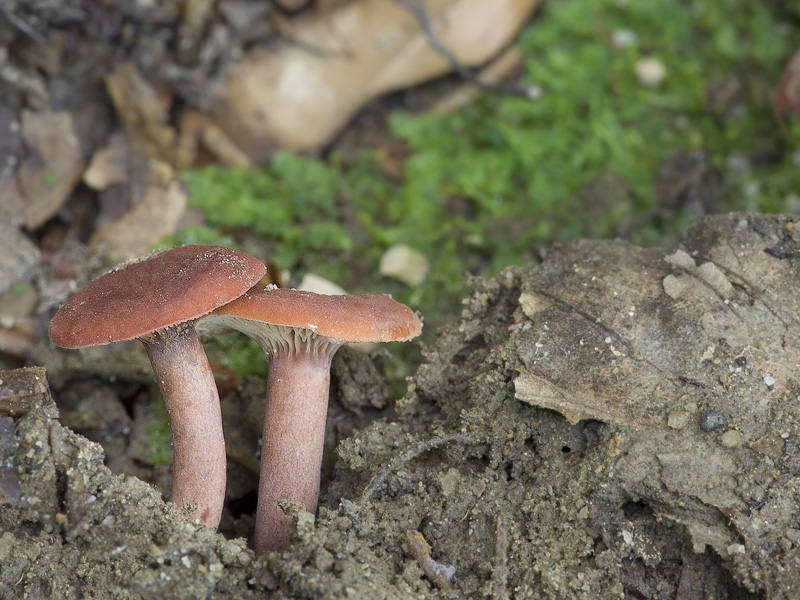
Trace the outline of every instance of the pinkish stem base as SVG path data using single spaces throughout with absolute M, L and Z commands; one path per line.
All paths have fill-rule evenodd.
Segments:
M 174 452 L 171 502 L 182 506 L 184 502 L 197 504 L 197 509 L 190 514 L 191 519 L 198 519 L 208 527 L 216 527 L 219 523 L 224 502 L 226 482 L 226 458 L 220 404 L 212 370 L 192 324 L 188 323 L 172 327 L 142 339 L 153 367 L 167 409 Z
M 319 494 L 320 472 L 324 445 L 332 353 L 290 353 L 277 351 L 270 354 L 267 401 L 263 433 L 260 479 L 254 547 L 257 555 L 283 549 L 289 545 L 289 536 L 286 526 L 290 518 L 278 507 L 277 500 L 289 500 L 301 502 L 309 513 L 315 513 Z

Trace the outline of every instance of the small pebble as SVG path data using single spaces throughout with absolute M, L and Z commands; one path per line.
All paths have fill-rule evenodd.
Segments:
M 639 80 L 643 85 L 650 86 L 655 86 L 662 82 L 666 76 L 666 69 L 663 63 L 657 59 L 653 58 L 645 58 L 638 61 L 635 67 L 636 74 Z
M 422 284 L 426 277 L 429 269 L 429 264 L 425 255 L 403 244 L 398 244 L 388 249 L 381 258 L 379 270 L 380 274 L 396 279 L 412 287 L 416 287 Z
M 691 418 L 691 413 L 687 411 L 673 411 L 668 414 L 667 419 L 667 423 L 670 428 L 677 429 L 683 429 L 689 422 Z
M 730 448 L 736 448 L 741 446 L 743 442 L 743 438 L 740 432 L 736 430 L 729 430 L 723 434 L 720 438 L 720 443 L 723 447 Z
M 712 410 L 707 412 L 703 417 L 700 425 L 701 431 L 714 431 L 719 429 L 725 425 L 725 421 L 724 417 L 721 413 Z

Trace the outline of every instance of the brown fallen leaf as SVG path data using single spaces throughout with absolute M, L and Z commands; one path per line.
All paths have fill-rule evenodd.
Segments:
M 523 59 L 521 52 L 515 47 L 511 47 L 495 59 L 477 74 L 476 78 L 482 85 L 493 85 L 499 83 L 522 65 Z M 472 81 L 460 85 L 440 99 L 427 111 L 432 114 L 447 114 L 463 108 L 478 98 L 483 91 L 481 87 Z M 531 88 L 532 95 L 535 95 L 536 90 Z
M 123 125 L 132 151 L 143 154 L 149 158 L 155 158 L 176 165 L 175 155 L 177 135 L 173 127 L 168 123 L 168 113 L 169 101 L 160 92 L 144 79 L 132 63 L 125 63 L 118 66 L 113 72 L 106 76 L 106 87 L 112 99 L 116 113 Z
M 412 85 L 443 74 L 453 69 L 449 60 L 432 45 L 416 14 L 402 3 L 391 0 L 364 0 L 345 4 L 325 14 L 291 19 L 282 33 L 290 42 L 277 48 L 258 47 L 249 52 L 231 71 L 223 93 L 214 110 L 216 120 L 235 142 L 257 162 L 263 162 L 274 148 L 311 149 L 325 144 L 364 103 L 388 91 Z M 487 61 L 508 43 L 538 4 L 538 0 L 430 0 L 424 4 L 433 34 L 463 66 L 475 66 Z
M 791 109 L 800 117 L 800 51 L 795 53 L 789 61 L 784 70 L 778 84 L 774 101 L 773 108 L 775 117 L 782 130 L 786 131 L 784 119 L 784 114 L 787 109 Z
M 188 197 L 174 170 L 168 164 L 151 159 L 148 163 L 148 173 L 145 178 L 143 196 L 130 211 L 117 220 L 102 224 L 96 229 L 89 242 L 90 247 L 117 254 L 122 258 L 128 258 L 140 255 L 148 251 L 151 246 L 161 241 L 165 236 L 175 233 L 179 221 L 185 212 L 188 204 Z
M 621 241 L 579 241 L 553 248 L 541 264 L 519 271 L 519 295 L 508 342 L 498 352 L 516 374 L 515 393 L 523 401 L 560 412 L 571 421 L 603 420 L 606 440 L 597 448 L 609 466 L 598 482 L 598 503 L 606 495 L 605 482 L 612 482 L 614 502 L 633 499 L 686 530 L 695 552 L 715 551 L 735 578 L 768 598 L 795 598 L 800 575 L 800 554 L 796 550 L 798 466 L 791 452 L 800 424 L 797 371 L 800 355 L 800 298 L 796 292 L 800 234 L 795 215 L 740 214 L 698 218 L 677 250 L 637 247 Z M 531 410 L 531 418 L 540 426 L 543 413 Z
M 45 367 L 25 367 L 20 369 L 6 370 L 0 370 L 0 414 L 17 417 L 25 414 L 35 408 L 43 408 L 49 417 L 57 418 L 58 410 L 50 393 Z
M 21 193 L 27 201 L 25 225 L 28 229 L 36 229 L 56 213 L 63 205 L 79 180 L 84 168 L 84 161 L 80 144 L 76 134 L 72 115 L 68 112 L 34 112 L 25 110 L 22 114 L 22 135 L 28 150 L 28 155 L 21 161 L 16 174 Z
M 248 155 L 239 148 L 227 135 L 223 130 L 209 119 L 204 118 L 200 130 L 200 140 L 204 148 L 207 149 L 223 166 L 251 167 L 253 163 Z
M 112 185 L 125 182 L 128 175 L 128 148 L 125 136 L 120 130 L 110 135 L 106 146 L 96 151 L 92 157 L 89 165 L 83 174 L 83 182 L 89 187 L 95 190 L 102 191 Z
M 13 174 L 5 176 L 0 176 L 0 198 L 2 198 L 2 202 L 0 202 L 0 221 L 13 225 L 22 225 L 26 222 L 27 204 L 25 199 L 22 195 L 17 181 Z
M 745 407 L 737 403 L 735 413 L 765 419 L 771 409 L 770 398 L 792 394 L 800 352 L 798 341 L 800 302 L 787 292 L 797 286 L 788 262 L 769 253 L 779 241 L 737 232 L 737 243 L 713 243 L 731 233 L 711 230 L 702 237 L 696 235 L 677 251 L 635 247 L 622 243 L 577 245 L 568 257 L 569 269 L 554 262 L 543 263 L 532 281 L 523 286 L 519 302 L 527 322 L 519 322 L 519 376 L 515 382 L 518 399 L 561 412 L 572 422 L 590 417 L 611 423 L 666 426 L 669 412 L 685 410 L 683 395 L 698 389 L 707 398 L 724 398 L 741 386 L 763 393 Z M 800 237 L 795 225 L 789 221 L 784 233 L 787 243 Z
M 41 260 L 41 254 L 37 246 L 13 225 L 0 221 L 0 292 L 3 292 L 16 283 L 30 279 L 39 267 Z

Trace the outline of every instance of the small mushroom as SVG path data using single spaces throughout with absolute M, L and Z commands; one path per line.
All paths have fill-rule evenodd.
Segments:
M 341 345 L 351 342 L 407 341 L 419 335 L 422 326 L 418 317 L 406 306 L 384 294 L 372 293 L 332 296 L 258 285 L 242 296 L 198 321 L 198 331 L 214 334 L 237 330 L 247 334 L 261 345 L 269 361 L 269 369 L 254 547 L 257 554 L 284 549 L 289 542 L 286 524 L 289 519 L 278 506 L 278 500 L 300 501 L 312 515 L 317 507 L 327 411 L 332 357 Z
M 174 447 L 172 502 L 181 505 L 185 502 L 196 503 L 197 508 L 190 516 L 211 527 L 218 526 L 224 501 L 226 478 L 226 458 L 218 393 L 207 358 L 193 326 L 195 319 L 240 296 L 265 274 L 267 268 L 254 257 L 234 249 L 209 245 L 189 245 L 156 252 L 101 276 L 76 293 L 59 310 L 51 321 L 49 332 L 52 343 L 65 348 L 78 348 L 134 339 L 142 340 L 152 364 L 167 409 Z

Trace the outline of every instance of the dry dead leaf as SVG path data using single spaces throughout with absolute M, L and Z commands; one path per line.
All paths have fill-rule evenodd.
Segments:
M 106 86 L 114 104 L 115 110 L 124 127 L 132 151 L 176 165 L 175 155 L 177 135 L 173 127 L 168 124 L 168 110 L 169 102 L 148 82 L 140 74 L 132 63 L 125 63 L 118 66 L 115 71 L 106 76 Z
M 736 214 L 701 218 L 695 222 L 678 250 L 641 248 L 622 242 L 577 241 L 551 253 L 543 263 L 522 272 L 519 301 L 509 341 L 509 365 L 518 375 L 514 381 L 517 398 L 561 413 L 572 422 L 595 419 L 608 423 L 609 438 L 603 450 L 611 464 L 608 475 L 631 498 L 687 530 L 695 553 L 713 548 L 738 580 L 751 582 L 752 589 L 770 598 L 794 598 L 800 553 L 774 551 L 800 538 L 797 528 L 797 464 L 789 457 L 799 426 L 797 367 L 800 362 L 800 302 L 796 262 L 800 245 L 800 229 L 791 215 Z
M 27 209 L 26 202 L 22 195 L 17 181 L 13 174 L 4 176 L 0 176 L 0 198 L 2 198 L 2 202 L 0 202 L 0 222 L 4 222 L 15 226 L 24 224 L 26 220 L 26 213 Z
M 435 49 L 412 11 L 394 0 L 363 0 L 341 6 L 326 14 L 291 20 L 283 32 L 289 42 L 278 48 L 255 48 L 232 71 L 214 112 L 216 119 L 233 140 L 257 162 L 262 162 L 274 148 L 311 149 L 326 143 L 363 104 L 385 92 L 415 84 L 447 72 L 452 68 L 448 59 Z M 539 0 L 430 0 L 424 3 L 434 33 L 464 67 L 478 65 L 490 59 L 513 37 L 537 5 Z
M 208 150 L 221 164 L 226 166 L 247 167 L 251 167 L 253 163 L 248 155 L 239 148 L 227 135 L 221 128 L 208 119 L 204 118 L 200 132 L 200 140 L 204 148 Z
M 800 117 L 800 52 L 796 52 L 792 57 L 783 72 L 777 88 L 773 106 L 775 117 L 782 130 L 786 129 L 784 121 L 784 114 L 787 109 L 791 109 Z
M 39 266 L 41 256 L 38 248 L 14 226 L 8 223 L 0 221 L 0 292 L 4 291 L 17 282 L 28 279 Z
M 89 187 L 95 190 L 102 191 L 112 185 L 125 182 L 128 175 L 128 148 L 125 136 L 120 130 L 110 136 L 107 145 L 94 153 L 86 170 L 83 174 L 83 181 Z
M 90 247 L 118 254 L 122 258 L 134 257 L 144 253 L 166 236 L 175 233 L 179 221 L 185 212 L 188 204 L 187 195 L 174 170 L 167 163 L 151 160 L 148 164 L 148 175 L 146 179 L 142 198 L 130 211 L 117 220 L 100 225 L 93 234 L 89 243 Z
M 82 150 L 76 134 L 72 114 L 67 112 L 40 112 L 22 111 L 22 135 L 28 150 L 28 155 L 22 160 L 16 173 L 17 180 L 21 191 L 27 202 L 25 224 L 28 229 L 34 229 L 40 226 L 57 212 L 65 202 L 79 180 L 84 168 Z
M 203 114 L 194 107 L 186 107 L 180 123 L 179 134 L 177 142 L 176 157 L 177 163 L 180 168 L 187 168 L 195 164 L 197 156 L 202 129 L 207 121 Z
M 511 47 L 494 60 L 477 74 L 476 78 L 482 85 L 493 85 L 499 83 L 522 65 L 523 59 L 521 52 L 515 47 Z M 474 83 L 464 83 L 437 101 L 428 111 L 433 114 L 447 114 L 460 109 L 474 101 L 482 92 L 481 87 Z
M 731 239 L 732 233 L 724 231 L 707 231 L 704 238 L 696 235 L 688 240 L 684 249 L 669 253 L 657 248 L 637 248 L 624 243 L 582 244 L 568 257 L 569 269 L 550 261 L 543 264 L 535 280 L 523 287 L 519 303 L 530 324 L 520 326 L 520 375 L 516 381 L 517 396 L 522 400 L 559 411 L 573 423 L 589 417 L 617 424 L 667 426 L 668 412 L 684 410 L 681 399 L 689 390 L 702 390 L 706 397 L 727 397 L 735 387 L 744 386 L 760 395 L 745 407 L 737 404 L 735 414 L 747 414 L 747 419 L 765 418 L 771 409 L 769 398 L 791 393 L 800 354 L 798 339 L 800 304 L 791 291 L 797 286 L 788 261 L 782 261 L 767 249 L 778 241 L 737 232 L 736 243 L 714 243 L 718 239 Z M 800 237 L 793 225 L 786 235 Z

